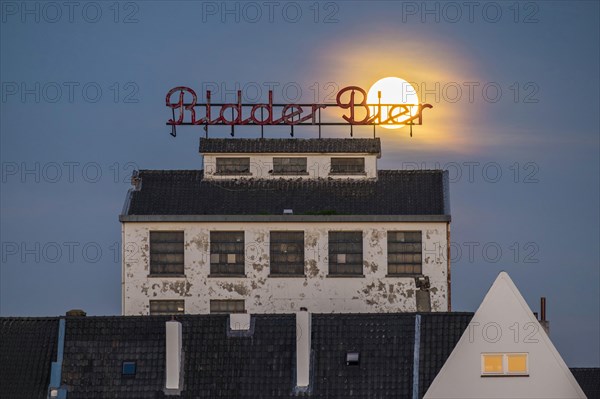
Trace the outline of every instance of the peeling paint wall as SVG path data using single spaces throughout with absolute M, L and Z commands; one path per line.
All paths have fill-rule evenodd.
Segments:
M 216 174 L 216 157 L 239 157 L 250 158 L 250 170 L 251 176 L 238 176 L 248 178 L 273 179 L 285 178 L 290 179 L 338 178 L 345 179 L 349 178 L 356 179 L 373 179 L 377 178 L 377 158 L 376 154 L 359 154 L 355 153 L 323 154 L 287 153 L 275 154 L 205 154 L 203 158 L 204 166 L 204 179 L 231 179 L 236 177 L 231 175 L 220 175 Z M 273 157 L 307 157 L 307 175 L 274 175 L 270 172 L 273 168 Z M 365 158 L 365 174 L 356 175 L 330 174 L 331 157 L 350 157 L 352 158 L 361 157 Z
M 244 299 L 247 313 L 291 313 L 305 307 L 313 312 L 325 313 L 336 312 L 416 312 L 416 285 L 413 277 L 387 277 L 387 230 L 421 230 L 423 242 L 423 274 L 430 278 L 431 311 L 448 311 L 447 263 L 446 256 L 448 223 L 374 223 L 247 223 L 130 223 L 123 223 L 124 250 L 123 263 L 123 311 L 125 315 L 144 315 L 149 313 L 149 299 L 184 299 L 186 313 L 197 314 L 209 313 L 210 299 Z M 269 234 L 270 230 L 305 230 L 305 277 L 269 277 Z M 210 246 L 209 239 L 211 230 L 245 230 L 245 278 L 219 277 L 208 277 L 210 269 Z M 184 230 L 185 277 L 149 277 L 149 232 L 156 230 Z M 363 277 L 328 277 L 328 233 L 332 230 L 363 230 Z

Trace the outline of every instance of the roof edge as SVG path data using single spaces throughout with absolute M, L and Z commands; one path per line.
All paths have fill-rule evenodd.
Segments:
M 123 214 L 119 216 L 119 222 L 451 222 L 451 215 L 129 215 Z

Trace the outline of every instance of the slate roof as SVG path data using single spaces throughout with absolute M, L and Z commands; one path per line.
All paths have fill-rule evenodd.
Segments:
M 50 363 L 56 360 L 58 327 L 58 318 L 0 318 L 0 394 L 1 398 L 24 399 L 45 399 L 50 379 Z
M 578 383 L 586 395 L 588 399 L 600 399 L 600 368 L 570 368 L 570 369 Z
M 242 399 L 295 397 L 296 315 L 270 315 L 252 315 L 253 325 L 248 336 L 234 336 L 228 332 L 228 315 L 193 315 L 177 316 L 183 330 L 184 386 L 180 398 Z M 412 398 L 415 330 L 415 313 L 392 314 L 312 314 L 312 344 L 313 356 L 309 397 L 318 399 L 375 398 Z M 116 316 L 112 317 L 67 317 L 62 375 L 68 398 L 163 398 L 165 353 L 164 345 L 165 323 L 171 316 Z M 473 313 L 421 313 L 419 391 L 424 392 L 469 323 Z M 2 318 L 2 338 L 9 331 L 34 331 L 22 338 L 19 344 L 37 349 L 39 334 L 46 336 L 49 322 L 12 319 L 11 323 Z M 2 368 L 50 370 L 51 357 L 24 357 L 16 350 L 5 352 L 3 347 Z M 47 378 L 43 383 L 32 387 L 14 383 L 12 393 L 2 398 L 38 398 L 46 394 Z M 121 377 L 121 365 L 124 360 L 137 362 L 136 377 Z M 359 351 L 361 363 L 357 366 L 346 366 L 345 359 L 347 351 Z M 50 320 L 55 328 L 58 319 Z
M 134 178 L 137 182 L 137 190 L 132 191 L 123 215 L 282 215 L 284 209 L 292 209 L 295 215 L 323 214 L 344 215 L 449 215 L 448 186 L 448 173 L 440 170 L 378 170 L 378 180 L 322 179 L 268 179 L 204 180 L 203 171 L 185 170 L 141 170 Z
M 199 151 L 204 154 L 215 153 L 356 153 L 381 154 L 381 143 L 379 138 L 370 139 L 358 138 L 347 139 L 343 138 L 313 139 L 290 139 L 262 138 L 254 139 L 200 138 L 200 146 Z

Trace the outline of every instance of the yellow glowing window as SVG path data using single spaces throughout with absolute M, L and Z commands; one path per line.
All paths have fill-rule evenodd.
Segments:
M 503 374 L 504 371 L 503 366 L 503 360 L 504 356 L 501 354 L 483 354 L 483 374 Z
M 507 354 L 507 365 L 508 370 L 507 370 L 509 374 L 525 374 L 528 372 L 527 367 L 527 354 Z
M 488 353 L 481 355 L 481 369 L 482 376 L 497 376 L 520 375 L 528 375 L 528 353 Z

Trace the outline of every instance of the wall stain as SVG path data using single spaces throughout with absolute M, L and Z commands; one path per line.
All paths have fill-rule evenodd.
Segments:
M 250 290 L 246 287 L 244 283 L 219 283 L 219 286 L 224 289 L 230 292 L 235 292 L 242 296 L 246 296 L 250 294 Z
M 305 269 L 306 273 L 309 278 L 315 277 L 318 275 L 319 271 L 316 260 L 312 259 L 305 262 Z
M 372 262 L 364 261 L 363 263 L 365 267 L 371 271 L 373 273 L 377 272 L 378 268 L 378 264 L 376 262 Z

